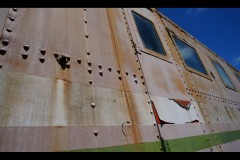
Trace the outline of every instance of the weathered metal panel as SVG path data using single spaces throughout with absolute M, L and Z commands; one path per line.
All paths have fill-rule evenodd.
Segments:
M 106 126 L 119 125 L 126 121 L 130 121 L 130 119 L 125 96 L 122 92 L 105 88 L 94 87 L 66 81 L 59 79 L 52 79 L 29 75 L 13 73 L 7 73 L 1 72 L 0 80 L 1 82 L 1 117 L 1 126 L 64 126 L 68 125 L 81 126 Z M 94 102 L 94 107 L 90 105 Z
M 177 71 L 174 65 L 172 65 L 172 64 L 152 56 L 145 54 L 141 54 L 141 56 L 139 56 L 145 78 L 149 93 L 152 96 L 157 96 L 178 99 L 186 100 L 190 100 L 189 96 L 187 95 L 186 88 L 181 78 L 181 76 Z
M 127 92 L 126 93 L 128 99 L 129 111 L 127 111 L 131 114 L 132 122 L 132 123 L 136 124 L 147 125 L 153 125 L 154 120 L 153 119 L 153 115 L 152 117 L 150 106 L 148 102 L 147 97 L 146 95 L 139 94 L 135 93 Z
M 167 98 L 166 98 L 151 96 L 152 101 L 155 103 L 155 106 L 159 116 L 161 120 L 165 121 L 166 122 L 177 124 L 181 124 L 190 123 L 195 120 L 199 121 L 199 117 L 198 117 L 196 112 L 192 104 L 189 105 L 191 105 L 189 109 L 188 110 L 181 107 L 175 102 L 174 101 Z
M 9 12 L 9 8 L 0 8 L 0 37 L 1 39 L 1 35 L 6 22 L 8 13 Z
M 124 85 L 124 90 L 127 91 L 137 93 L 144 93 L 146 89 L 145 84 L 143 77 L 143 76 L 137 55 L 135 55 L 136 51 L 134 50 L 134 46 L 130 40 L 131 36 L 130 32 L 126 23 L 128 24 L 124 16 L 125 15 L 125 11 L 121 9 L 107 9 L 108 11 L 108 15 L 111 23 L 111 27 L 115 45 L 116 47 L 116 51 L 119 62 L 119 67 L 120 65 L 119 71 L 118 73 L 122 80 Z
M 84 56 L 86 51 L 85 42 L 84 26 L 83 9 L 77 8 L 37 8 L 19 8 L 17 12 L 17 17 L 15 22 L 12 27 L 12 31 L 13 43 L 27 44 L 31 47 L 35 47 L 44 48 L 51 51 L 59 53 L 68 54 L 75 57 Z
M 28 152 L 43 151 L 67 151 L 84 149 L 89 148 L 94 148 L 103 147 L 124 145 L 128 144 L 127 140 L 122 133 L 120 126 L 114 127 L 77 127 L 73 126 L 71 127 L 8 127 L 0 128 L 1 138 L 1 142 L 0 151 L 19 151 L 23 152 L 30 151 Z M 99 133 L 96 137 L 94 134 L 95 130 Z
M 223 151 L 226 152 L 239 152 L 240 148 L 240 144 L 239 146 L 240 140 L 236 140 L 238 141 L 235 141 L 227 143 L 221 145 Z
M 161 127 L 162 126 L 158 126 L 160 127 L 162 137 L 166 140 L 173 139 L 188 137 L 202 135 L 205 133 L 202 131 L 201 124 L 199 123 L 192 123 L 194 124 L 189 123 L 187 124 L 166 124 Z
M 4 25 L 4 29 L 1 36 L 0 48 L 6 49 L 6 53 L 1 49 L 0 64 L 0 125 L 1 151 L 58 151 L 87 149 L 116 146 L 125 147 L 132 147 L 132 151 L 141 151 L 138 144 L 149 142 L 153 145 L 161 143 L 159 137 L 158 128 L 166 142 L 171 142 L 169 151 L 182 150 L 179 146 L 186 147 L 192 146 L 191 151 L 208 147 L 202 151 L 225 151 L 234 149 L 227 145 L 224 149 L 221 144 L 232 140 L 225 138 L 229 133 L 237 144 L 237 131 L 240 127 L 240 108 L 239 93 L 225 87 L 211 62 L 212 58 L 219 60 L 232 80 L 237 88 L 239 84 L 232 70 L 222 59 L 218 57 L 194 38 L 179 27 L 156 12 L 145 8 L 129 9 L 99 9 L 95 8 L 66 9 L 49 8 L 43 9 L 12 8 L 12 9 L 0 9 L 0 24 L 0 32 Z M 157 55 L 145 48 L 142 43 L 130 11 L 135 11 L 152 21 L 168 56 Z M 195 48 L 208 72 L 215 74 L 215 80 L 209 73 L 209 77 L 199 75 L 185 68 L 181 57 L 167 32 L 166 27 L 171 30 L 190 45 Z M 55 55 L 70 57 L 69 68 L 63 69 Z M 152 108 L 150 99 L 154 104 L 156 111 Z M 154 150 L 158 151 L 158 144 Z M 160 119 L 155 122 L 156 116 Z M 203 139 L 203 142 L 195 142 Z M 190 148 L 182 148 L 188 151 Z

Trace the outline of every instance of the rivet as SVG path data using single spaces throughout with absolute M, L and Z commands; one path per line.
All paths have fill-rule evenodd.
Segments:
M 111 73 L 112 68 L 111 70 L 111 67 L 108 67 L 108 69 Z
M 89 66 L 91 66 L 91 62 L 89 61 L 87 62 Z
M 140 78 L 143 79 L 143 75 L 141 75 Z
M 5 29 L 9 32 L 12 32 L 12 29 L 10 28 Z
M 27 45 L 24 45 L 23 47 L 25 51 L 27 51 L 31 48 Z
M 137 79 L 134 80 L 137 85 Z
M 4 39 L 2 42 L 3 45 L 6 46 L 10 43 L 9 42 L 7 39 Z
M 80 64 L 81 64 L 81 60 L 79 59 L 76 61 Z
M 152 110 L 150 113 L 151 114 L 153 114 Z
M 6 53 L 6 50 L 3 48 L 0 49 L 0 54 L 3 55 L 7 54 Z
M 125 74 L 128 75 L 128 72 L 126 70 Z
M 91 107 L 94 108 L 95 108 L 95 104 L 93 103 L 91 103 Z
M 120 69 L 117 69 L 117 72 L 120 73 Z
M 64 54 L 64 56 L 65 56 L 67 61 L 70 61 L 70 56 L 68 54 Z
M 13 8 L 11 9 L 15 12 L 17 12 L 17 8 Z
M 40 50 L 40 51 L 43 56 L 46 54 L 46 51 L 43 49 Z
M 92 84 L 92 80 L 89 80 L 89 83 Z
M 102 69 L 102 65 L 100 64 L 98 64 L 99 69 Z
M 28 54 L 26 53 L 22 53 L 22 57 L 23 59 L 27 59 L 28 58 Z
M 2 68 L 2 64 L 0 62 L 0 70 Z
M 56 53 L 54 53 L 54 57 L 57 58 L 58 58 L 59 55 Z
M 89 38 L 89 35 L 85 35 L 86 38 Z
M 68 69 L 70 69 L 70 64 L 68 62 L 66 65 L 67 70 Z
M 153 125 L 156 126 L 156 122 L 153 122 Z
M 159 140 L 160 136 L 157 134 L 158 135 L 156 135 Z
M 84 22 L 87 24 L 87 23 L 86 19 Z
M 142 84 L 145 85 L 145 82 L 143 80 Z
M 44 63 L 45 60 L 44 57 L 40 57 L 39 60 L 41 63 Z
M 151 101 L 149 99 L 148 101 L 149 105 Z
M 90 52 L 87 52 L 87 55 L 90 55 Z
M 147 94 L 147 90 L 145 90 L 145 94 Z
M 83 10 L 86 11 L 86 9 Z
M 138 69 L 141 70 L 140 66 Z
M 14 18 L 10 16 L 9 19 L 12 21 L 16 20 Z
M 99 71 L 100 76 L 103 76 L 103 72 L 101 71 Z
M 91 68 L 88 68 L 88 69 L 89 74 L 93 73 L 92 72 Z
M 133 77 L 137 78 L 136 77 L 135 72 L 134 74 L 133 72 Z
M 136 62 L 138 62 L 138 59 L 136 59 Z
M 119 80 L 123 79 L 121 77 L 121 76 L 118 76 Z
M 94 130 L 94 135 L 97 136 L 98 135 L 98 131 L 96 130 Z

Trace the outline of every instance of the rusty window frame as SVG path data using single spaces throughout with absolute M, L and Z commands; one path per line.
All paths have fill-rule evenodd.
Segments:
M 153 56 L 157 58 L 161 59 L 170 63 L 172 63 L 171 59 L 168 52 L 165 51 L 167 51 L 166 46 L 165 46 L 161 37 L 161 33 L 159 28 L 156 23 L 158 22 L 153 21 L 152 18 L 147 15 L 143 13 L 145 11 L 140 11 L 140 9 L 127 9 L 127 14 L 126 14 L 129 19 L 128 21 L 132 23 L 130 24 L 133 26 L 129 26 L 130 31 L 132 31 L 132 35 L 133 37 L 134 35 L 133 40 L 135 40 L 139 43 L 136 43 L 137 47 L 137 51 L 141 53 L 145 53 Z M 152 23 L 156 31 L 156 32 L 161 44 L 162 44 L 162 47 L 165 53 L 165 55 L 162 54 L 154 51 L 145 47 L 144 46 L 137 28 L 132 12 L 134 12 L 139 15 L 141 16 Z M 152 12 L 153 11 L 148 10 L 147 8 L 144 8 L 150 12 L 151 12 L 151 16 L 154 16 Z
M 235 86 L 232 81 L 230 77 L 227 73 L 224 67 L 216 60 L 212 60 L 213 65 L 219 76 L 225 87 L 235 91 L 237 91 Z M 225 83 L 222 76 L 216 68 L 214 64 L 214 63 L 218 64 L 224 71 L 229 79 L 233 86 L 234 87 L 232 87 Z
M 199 55 L 199 54 L 193 46 L 189 44 L 183 39 L 181 38 L 172 31 L 168 29 L 167 30 L 172 41 L 183 63 L 185 69 L 190 72 L 193 73 L 194 73 L 200 76 L 212 81 L 212 80 L 209 75 L 210 75 L 208 70 L 206 68 L 200 56 Z M 194 49 L 199 59 L 207 73 L 207 75 L 201 72 L 200 72 L 197 70 L 188 66 L 185 62 L 183 57 L 180 52 L 180 50 L 179 50 L 177 45 L 174 39 L 174 37 L 175 37 L 190 47 Z

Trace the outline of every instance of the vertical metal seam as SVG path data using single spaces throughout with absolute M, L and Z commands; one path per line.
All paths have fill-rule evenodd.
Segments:
M 123 8 L 122 10 L 125 14 L 122 16 L 125 16 L 125 24 L 126 24 L 130 34 L 129 34 L 131 38 L 130 41 L 130 43 L 131 41 L 137 54 L 136 55 L 136 56 L 138 60 L 139 66 L 141 69 L 141 70 L 143 77 L 144 81 L 146 82 L 144 74 L 142 70 L 142 68 L 140 60 L 139 60 L 137 48 L 134 44 L 132 34 L 130 29 L 129 26 L 128 22 L 126 18 L 126 14 L 125 12 Z M 167 150 L 166 151 L 165 141 L 162 136 L 161 133 L 160 129 L 157 123 L 156 126 L 159 136 L 159 139 L 160 143 L 162 146 L 163 151 L 166 152 Z M 148 98 L 151 102 L 151 97 L 150 97 L 147 85 L 147 83 L 145 83 L 145 87 L 147 91 L 147 93 L 146 93 L 148 97 Z M 154 117 L 152 113 L 152 116 L 156 123 L 156 120 L 155 115 Z M 150 108 L 151 108 L 150 110 L 152 110 L 152 109 L 150 104 L 148 103 Z M 131 40 L 132 38 L 132 42 Z

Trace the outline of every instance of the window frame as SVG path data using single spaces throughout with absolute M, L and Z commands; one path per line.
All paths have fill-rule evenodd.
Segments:
M 217 61 L 218 60 L 213 60 L 212 58 L 212 63 L 214 68 L 218 74 L 221 80 L 225 87 L 232 90 L 237 91 L 236 88 L 236 87 L 230 77 L 229 74 L 228 74 L 223 66 L 224 65 L 220 65 L 222 64 Z M 227 75 L 229 79 L 233 85 L 234 88 L 233 88 L 230 86 L 226 84 L 225 83 L 221 75 L 216 68 L 214 64 L 214 63 L 218 63 L 217 64 L 221 66 L 219 67 L 222 67 Z
M 127 10 L 127 16 L 130 20 L 131 24 L 129 27 L 131 31 L 132 29 L 133 37 L 134 35 L 133 40 L 136 40 L 137 50 L 137 51 L 141 53 L 145 53 L 161 59 L 166 61 L 172 63 L 172 61 L 170 57 L 167 49 L 162 39 L 163 39 L 162 34 L 159 27 L 158 27 L 156 23 L 157 19 L 154 19 L 154 17 L 153 12 L 149 10 L 146 7 L 146 11 L 141 8 L 134 8 L 132 9 L 125 9 L 125 11 Z M 152 23 L 158 37 L 163 49 L 165 53 L 165 55 L 154 51 L 145 47 L 142 40 L 133 16 L 132 12 L 133 12 L 139 15 Z
M 204 63 L 203 62 L 196 49 L 182 38 L 181 38 L 172 31 L 168 29 L 169 34 L 174 45 L 179 55 L 181 60 L 182 60 L 184 67 L 186 70 L 192 73 L 194 73 L 200 76 L 212 81 L 212 77 L 211 79 L 209 72 L 206 68 Z M 196 53 L 199 59 L 207 73 L 207 75 L 206 75 L 203 73 L 187 65 L 178 47 L 174 39 L 174 37 L 178 39 L 193 49 L 194 49 L 194 50 Z
M 236 77 L 239 83 L 240 83 L 240 76 L 236 71 L 234 74 Z

